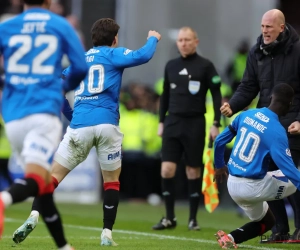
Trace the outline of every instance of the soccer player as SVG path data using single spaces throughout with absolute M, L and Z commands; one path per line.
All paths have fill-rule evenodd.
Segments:
M 293 88 L 287 84 L 284 83 L 274 86 L 269 107 L 254 109 L 243 112 L 216 138 L 214 152 L 215 162 L 215 180 L 220 181 L 227 176 L 227 171 L 229 171 L 229 176 L 227 185 L 229 193 L 234 201 L 242 208 L 251 221 L 243 226 L 227 234 L 221 230 L 217 232 L 216 237 L 222 249 L 237 248 L 236 244 L 241 243 L 263 234 L 272 228 L 275 223 L 275 219 L 266 201 L 282 199 L 294 193 L 298 187 L 300 190 L 300 171 L 296 169 L 292 159 L 288 143 L 287 133 L 283 126 L 280 124 L 279 117 L 287 114 L 292 103 L 294 92 Z M 232 140 L 236 135 L 236 140 L 229 160 L 226 167 L 224 160 L 224 153 L 225 145 Z M 268 164 L 271 157 L 280 170 L 267 172 L 268 168 Z
M 63 94 L 77 87 L 86 75 L 88 69 L 83 55 L 84 51 L 80 42 L 73 28 L 62 18 L 48 11 L 51 0 L 24 0 L 24 12 L 0 25 L 0 52 L 4 59 L 5 80 L 4 82 L 2 111 L 8 138 L 20 164 L 24 168 L 25 175 L 24 179 L 17 180 L 8 190 L 0 193 L 0 236 L 2 235 L 4 224 L 4 211 L 9 205 L 23 201 L 29 197 L 35 197 L 40 207 L 40 211 L 50 233 L 59 249 L 66 250 L 72 249 L 65 239 L 61 219 L 53 200 L 53 194 L 54 188 L 50 171 L 54 153 L 60 141 L 62 129 L 60 118 L 60 113 L 63 101 Z M 62 84 L 59 78 L 61 74 L 61 62 L 63 54 L 67 54 L 71 63 L 70 72 L 67 79 Z
M 119 177 L 121 169 L 121 147 L 123 136 L 119 128 L 119 97 L 122 78 L 122 74 L 125 68 L 131 67 L 143 64 L 149 61 L 155 53 L 157 43 L 161 38 L 160 34 L 155 31 L 149 31 L 146 44 L 138 50 L 134 51 L 121 47 L 117 48 L 118 44 L 118 32 L 120 27 L 113 19 L 107 18 L 103 18 L 94 23 L 91 30 L 92 36 L 92 40 L 94 47 L 85 53 L 85 57 L 89 67 L 89 73 L 75 93 L 74 111 L 72 115 L 67 117 L 72 117 L 70 125 L 56 153 L 52 171 L 53 182 L 56 187 L 64 179 L 67 174 L 79 164 L 86 159 L 92 147 L 96 147 L 98 158 L 101 168 L 104 181 L 103 208 L 104 217 L 103 220 L 103 230 L 101 236 L 101 245 L 106 245 L 113 246 L 117 245 L 112 238 L 112 229 L 116 217 L 119 200 Z M 39 205 L 34 201 L 31 214 L 24 224 L 16 230 L 13 236 L 13 240 L 17 243 L 22 242 L 35 227 L 38 221 L 39 213 Z M 63 77 L 67 77 L 70 73 L 68 68 L 63 73 Z

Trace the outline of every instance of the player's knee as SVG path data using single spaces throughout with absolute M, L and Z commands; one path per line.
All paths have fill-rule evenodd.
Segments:
M 190 179 L 195 179 L 200 178 L 201 172 L 200 173 L 200 168 L 196 167 L 198 168 L 195 168 L 187 166 L 186 169 L 187 178 Z
M 176 166 L 176 164 L 174 163 L 165 162 L 162 164 L 161 173 L 162 178 L 171 178 L 175 176 Z
M 162 178 L 173 178 L 175 174 L 174 172 L 169 169 L 165 169 L 163 170 L 162 168 L 161 174 Z

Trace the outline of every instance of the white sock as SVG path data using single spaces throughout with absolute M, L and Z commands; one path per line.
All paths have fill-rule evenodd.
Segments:
M 102 230 L 105 231 L 105 235 L 111 239 L 112 237 L 112 231 L 109 229 L 106 228 Z
M 29 217 L 39 217 L 39 212 L 35 210 L 32 210 Z
M 12 204 L 13 200 L 11 194 L 9 192 L 5 191 L 4 191 L 0 193 L 1 194 L 0 196 L 3 202 L 5 207 L 7 207 Z
M 68 244 L 67 243 L 64 247 L 57 249 L 60 250 L 73 250 L 73 248 Z
M 228 235 L 233 242 L 235 242 L 233 236 L 230 234 L 228 234 Z

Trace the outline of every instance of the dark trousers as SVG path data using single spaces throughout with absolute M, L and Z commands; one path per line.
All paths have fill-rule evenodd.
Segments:
M 276 221 L 276 225 L 272 228 L 272 232 L 275 233 L 281 233 L 285 234 L 289 232 L 289 227 L 287 214 L 285 208 L 284 200 L 273 200 L 275 201 L 270 201 L 268 202 L 269 206 L 275 217 Z M 297 191 L 292 195 L 287 198 L 291 205 L 293 209 L 294 213 L 294 218 L 295 228 L 296 228 L 300 229 L 300 192 L 297 188 Z M 300 150 L 291 150 L 291 152 L 292 158 L 296 166 L 297 168 L 299 163 L 300 157 Z M 273 161 L 270 163 L 268 171 L 278 170 L 278 168 Z

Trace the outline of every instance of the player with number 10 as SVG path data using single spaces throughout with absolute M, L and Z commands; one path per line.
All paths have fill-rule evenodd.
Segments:
M 273 89 L 271 97 L 271 103 L 268 108 L 253 109 L 243 112 L 235 118 L 233 122 L 216 138 L 214 160 L 216 170 L 214 178 L 218 181 L 222 181 L 223 177 L 227 177 L 227 171 L 229 171 L 229 176 L 227 184 L 229 193 L 232 198 L 244 211 L 251 221 L 243 226 L 233 231 L 228 235 L 222 231 L 218 231 L 216 235 L 222 249 L 237 248 L 237 243 L 241 243 L 263 234 L 272 228 L 276 222 L 273 214 L 268 205 L 267 201 L 275 200 L 279 200 L 289 196 L 300 189 L 300 171 L 296 169 L 292 158 L 285 129 L 280 123 L 279 118 L 286 115 L 289 110 L 293 100 L 294 92 L 293 88 L 289 84 L 282 83 L 276 85 Z M 231 153 L 230 158 L 226 166 L 224 160 L 224 152 L 226 143 L 229 143 L 236 135 L 236 140 Z M 272 171 L 268 171 L 268 163 L 272 159 L 280 170 Z

